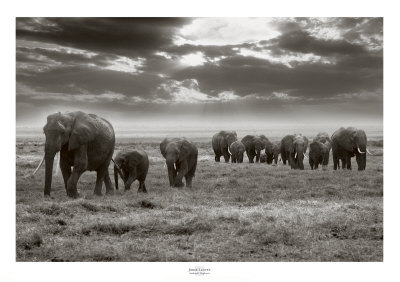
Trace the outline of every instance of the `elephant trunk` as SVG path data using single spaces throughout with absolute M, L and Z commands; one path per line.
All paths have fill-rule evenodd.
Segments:
M 255 150 L 256 158 L 256 162 L 260 162 L 260 160 L 261 150 Z
M 173 159 L 168 159 L 166 160 L 168 171 L 169 182 L 171 187 L 174 187 L 175 181 L 176 171 L 175 164 L 175 160 Z
M 52 175 L 54 159 L 56 152 L 54 151 L 50 151 L 46 150 L 45 155 L 45 180 L 44 195 L 46 196 L 50 196 L 51 187 L 52 179 Z

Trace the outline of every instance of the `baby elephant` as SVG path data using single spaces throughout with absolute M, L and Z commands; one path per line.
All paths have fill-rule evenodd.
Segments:
M 319 141 L 313 141 L 310 145 L 309 158 L 309 162 L 311 169 L 318 169 L 318 165 L 321 164 L 324 171 L 326 169 L 329 161 L 329 152 L 331 148 L 331 146 L 329 142 L 323 143 Z
M 234 142 L 227 148 L 229 149 L 229 153 L 233 156 L 231 156 L 232 163 L 243 163 L 243 157 L 245 150 L 245 145 L 240 141 L 238 140 Z
M 115 185 L 118 190 L 118 173 L 123 180 L 125 185 L 125 190 L 129 190 L 132 184 L 136 179 L 139 181 L 139 185 L 138 192 L 142 192 L 147 193 L 145 182 L 146 177 L 148 172 L 149 164 L 149 160 L 147 155 L 145 151 L 139 150 L 133 150 L 129 151 L 119 152 L 113 160 L 114 164 L 114 169 Z

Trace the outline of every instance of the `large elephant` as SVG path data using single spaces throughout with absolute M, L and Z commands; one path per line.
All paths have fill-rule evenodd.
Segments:
M 246 153 L 247 155 L 250 163 L 254 163 L 254 157 L 256 157 L 256 162 L 259 162 L 260 160 L 261 151 L 265 149 L 266 147 L 270 142 L 266 136 L 262 135 L 247 135 L 240 141 L 245 145 Z
M 93 192 L 97 195 L 102 195 L 102 182 L 104 181 L 107 193 L 113 193 L 113 187 L 109 176 L 108 167 L 113 155 L 115 140 L 115 135 L 112 125 L 106 120 L 93 114 L 89 114 L 80 111 L 60 113 L 57 113 L 47 116 L 47 122 L 43 129 L 46 137 L 45 144 L 45 154 L 43 159 L 35 171 L 35 173 L 45 160 L 45 179 L 44 196 L 50 196 L 52 177 L 53 164 L 56 153 L 60 151 L 60 167 L 68 197 L 75 198 L 79 196 L 77 189 L 77 183 L 82 173 L 88 170 L 97 172 L 96 184 Z M 73 168 L 71 173 L 71 166 Z
M 339 158 L 342 162 L 342 169 L 347 169 L 351 170 L 351 158 L 356 156 L 356 160 L 358 165 L 358 170 L 365 170 L 366 166 L 366 152 L 370 152 L 367 149 L 367 137 L 365 131 L 352 127 L 345 128 L 341 127 L 341 128 L 334 132 L 331 138 L 332 140 L 332 150 L 333 156 L 334 170 L 338 169 L 339 162 Z
M 138 192 L 142 192 L 147 193 L 145 182 L 146 177 L 148 172 L 149 165 L 149 161 L 148 156 L 145 151 L 141 150 L 131 150 L 129 151 L 119 152 L 113 160 L 114 164 L 114 176 L 116 189 L 118 189 L 118 175 L 122 178 L 124 182 L 125 190 L 129 190 L 132 184 L 135 180 L 139 180 L 139 185 Z
M 212 145 L 215 155 L 215 160 L 216 162 L 220 162 L 220 157 L 223 156 L 225 160 L 225 162 L 229 162 L 230 156 L 229 148 L 231 144 L 237 140 L 237 133 L 234 131 L 221 131 L 213 135 L 212 140 Z
M 303 170 L 304 168 L 303 160 L 308 146 L 308 141 L 307 137 L 303 136 L 300 133 L 295 135 L 287 135 L 282 139 L 281 144 L 281 155 L 283 163 L 286 164 L 286 161 L 289 161 L 292 169 L 299 169 Z
M 184 138 L 174 138 L 170 139 L 166 138 L 160 143 L 160 149 L 161 153 L 166 160 L 166 164 L 168 169 L 169 183 L 171 187 L 182 187 L 183 185 L 182 179 L 185 175 L 186 187 L 191 187 L 192 179 L 195 175 L 196 168 L 197 164 L 198 150 L 196 146 L 191 142 Z
M 243 143 L 241 141 L 237 140 L 231 144 L 229 148 L 231 153 L 232 163 L 242 163 L 243 161 L 243 156 L 245 151 L 245 147 Z

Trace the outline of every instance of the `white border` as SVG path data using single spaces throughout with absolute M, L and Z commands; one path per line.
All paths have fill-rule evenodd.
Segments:
M 400 187 L 397 180 L 398 166 L 395 155 L 391 156 L 387 152 L 396 152 L 400 149 L 396 145 L 398 138 L 398 118 L 399 92 L 398 88 L 399 64 L 398 13 L 400 6 L 394 1 L 359 1 L 342 0 L 330 1 L 276 1 L 272 2 L 260 1 L 219 1 L 215 0 L 189 1 L 168 0 L 162 1 L 93 1 L 71 0 L 62 2 L 56 1 L 15 1 L 11 3 L 2 2 L 1 20 L 3 35 L 1 50 L 2 61 L 1 76 L 2 84 L 1 107 L 2 135 L 0 139 L 2 152 L 1 173 L 1 210 L 0 281 L 118 281 L 130 281 L 144 279 L 154 281 L 262 281 L 270 280 L 307 281 L 371 281 L 396 280 L 400 277 L 396 269 L 397 255 L 399 251 L 398 204 Z M 384 16 L 384 139 L 385 143 L 384 192 L 384 263 L 197 263 L 15 263 L 15 256 L 15 28 L 15 16 L 246 16 Z M 203 277 L 188 275 L 188 268 L 199 265 L 211 268 L 211 274 Z

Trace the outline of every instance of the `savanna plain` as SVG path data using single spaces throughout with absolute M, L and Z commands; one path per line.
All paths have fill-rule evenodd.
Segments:
M 209 138 L 186 136 L 195 142 L 199 150 L 198 165 L 192 188 L 170 188 L 164 160 L 159 150 L 159 144 L 162 138 L 117 138 L 115 152 L 127 149 L 144 149 L 150 158 L 150 167 L 146 182 L 148 194 L 137 193 L 138 182 L 134 183 L 129 191 L 118 190 L 111 196 L 94 197 L 95 172 L 85 172 L 78 183 L 81 199 L 71 199 L 67 197 L 60 171 L 53 179 L 51 199 L 43 199 L 44 166 L 32 177 L 33 172 L 43 156 L 44 137 L 17 137 L 16 144 L 16 261 L 383 261 L 383 147 L 382 136 L 368 139 L 368 148 L 375 155 L 367 157 L 367 169 L 359 173 L 354 157 L 352 161 L 353 171 L 333 171 L 332 156 L 327 170 L 311 170 L 305 158 L 305 171 L 293 170 L 281 163 L 274 167 L 263 163 L 249 164 L 246 156 L 243 164 L 216 163 Z M 113 176 L 112 164 L 109 166 L 110 176 Z M 270 141 L 278 141 L 283 136 L 278 136 Z

